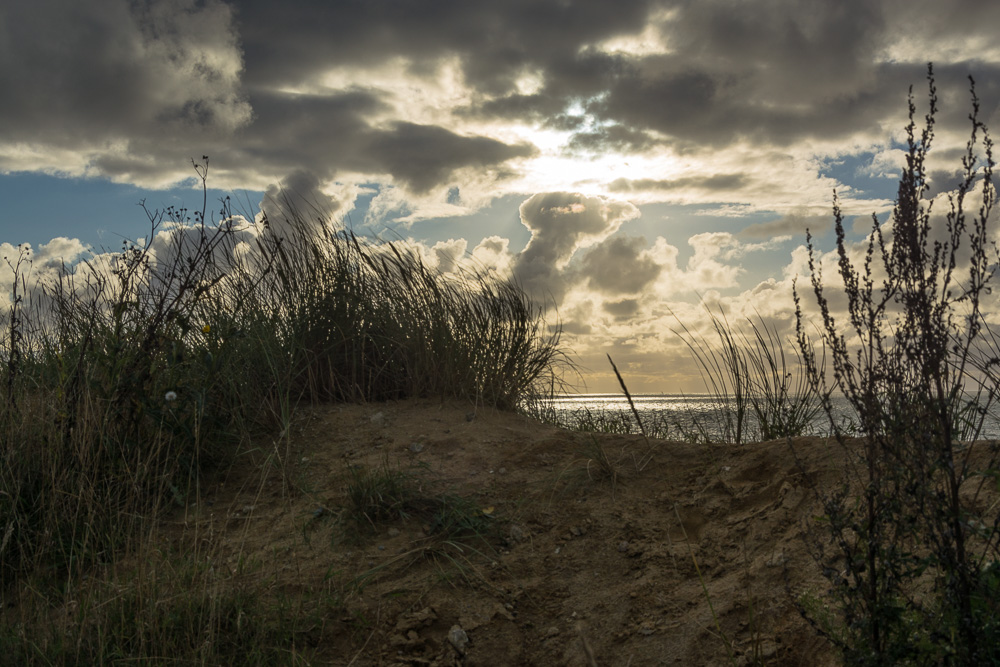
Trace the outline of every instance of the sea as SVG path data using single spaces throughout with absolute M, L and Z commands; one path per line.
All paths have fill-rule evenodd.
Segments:
M 735 426 L 730 411 L 724 410 L 716 396 L 705 394 L 638 394 L 631 397 L 647 433 L 660 437 L 683 439 L 695 439 L 712 442 L 731 442 L 735 440 Z M 609 427 L 626 424 L 632 432 L 638 432 L 628 399 L 622 394 L 567 394 L 554 397 L 541 402 L 549 420 L 571 427 L 580 427 L 582 422 L 603 419 Z M 857 423 L 856 414 L 844 397 L 834 397 L 832 401 L 835 422 L 847 432 Z M 821 410 L 817 410 L 808 421 L 803 434 L 825 436 L 832 432 L 831 419 Z M 995 405 L 987 416 L 979 435 L 979 439 L 1000 439 L 1000 413 Z M 750 442 L 760 439 L 760 428 L 753 414 L 748 414 L 741 433 L 742 442 Z

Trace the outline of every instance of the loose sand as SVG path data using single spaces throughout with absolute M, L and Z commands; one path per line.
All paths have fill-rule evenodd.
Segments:
M 802 538 L 818 513 L 814 488 L 834 489 L 844 472 L 839 445 L 814 437 L 739 446 L 702 446 L 630 436 L 568 432 L 518 415 L 474 408 L 468 404 L 425 400 L 361 406 L 327 406 L 300 411 L 285 440 L 260 443 L 260 453 L 203 490 L 201 502 L 168 521 L 163 538 L 184 549 L 195 538 L 231 568 L 243 561 L 278 594 L 326 599 L 328 610 L 303 639 L 317 652 L 319 665 L 751 665 L 755 655 L 772 665 L 833 665 L 833 650 L 800 616 L 793 600 L 804 591 L 822 594 L 828 587 Z M 413 478 L 419 498 L 451 494 L 468 502 L 464 510 L 492 529 L 484 541 L 444 542 L 428 513 L 413 508 L 406 518 L 377 523 L 370 535 L 359 535 L 344 513 L 352 470 L 387 466 Z M 260 463 L 269 455 L 281 470 L 262 476 Z

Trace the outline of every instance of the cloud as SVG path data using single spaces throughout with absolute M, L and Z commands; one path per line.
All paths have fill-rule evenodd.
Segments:
M 567 277 L 562 272 L 577 250 L 597 244 L 618 230 L 623 223 L 638 216 L 640 212 L 634 205 L 601 197 L 590 197 L 578 193 L 554 192 L 534 195 L 520 205 L 521 223 L 530 230 L 532 237 L 515 262 L 514 273 L 530 292 L 541 298 L 551 295 L 559 303 L 567 287 Z
M 775 220 L 759 223 L 754 223 L 742 229 L 739 234 L 740 237 L 750 239 L 771 239 L 791 236 L 804 237 L 807 230 L 815 237 L 821 236 L 833 227 L 833 217 L 832 212 L 825 215 L 812 215 L 805 213 L 790 213 Z
M 733 173 L 729 174 L 719 174 L 685 177 L 670 180 L 662 179 L 617 179 L 609 184 L 609 190 L 613 192 L 631 192 L 647 190 L 653 190 L 667 192 L 678 190 L 698 190 L 703 192 L 730 191 L 745 187 L 750 180 L 747 174 Z
M 602 307 L 605 311 L 613 316 L 617 320 L 626 320 L 636 315 L 639 311 L 639 301 L 636 299 L 621 299 L 623 300 L 605 302 Z
M 637 294 L 657 280 L 663 268 L 646 251 L 647 239 L 640 237 L 614 236 L 593 248 L 584 257 L 581 264 L 581 269 L 590 287 L 602 293 L 610 295 Z
M 465 239 L 449 239 L 446 241 L 437 242 L 432 248 L 435 260 L 433 266 L 439 271 L 443 273 L 455 272 L 464 261 L 468 243 Z
M 261 213 L 273 228 L 289 231 L 296 224 L 304 224 L 311 227 L 318 228 L 336 221 L 338 212 L 345 208 L 345 202 L 327 193 L 323 188 L 319 178 L 315 174 L 302 170 L 294 172 L 277 184 L 268 187 L 260 204 Z M 347 203 L 347 210 L 353 205 L 353 195 Z
M 495 195 L 596 186 L 588 194 L 641 194 L 645 201 L 712 199 L 733 203 L 780 190 L 788 174 L 773 168 L 776 151 L 799 156 L 899 129 L 906 87 L 923 79 L 928 42 L 941 52 L 940 79 L 955 82 L 973 69 L 985 99 L 1000 88 L 1000 64 L 986 20 L 998 10 L 974 0 L 951 12 L 925 0 L 902 12 L 899 0 L 861 1 L 815 5 L 799 0 L 771 0 L 759 6 L 717 0 L 689 3 L 540 0 L 530 3 L 394 2 L 328 3 L 308 0 L 279 8 L 264 0 L 77 1 L 72 4 L 43 0 L 0 8 L 0 25 L 18 26 L 1 40 L 0 89 L 17 92 L 0 100 L 0 171 L 37 170 L 98 177 L 159 188 L 188 179 L 190 156 L 211 155 L 214 187 L 261 189 L 302 169 L 324 182 L 349 181 L 402 187 L 411 216 L 454 215 L 488 203 Z M 579 170 L 590 159 L 626 162 L 643 155 L 658 165 L 677 157 L 694 158 L 681 173 L 580 178 Z M 964 123 L 965 98 L 944 106 L 940 130 L 947 135 Z M 555 174 L 546 160 L 572 160 L 579 168 Z M 809 191 L 795 183 L 785 193 L 801 206 Z M 961 44 L 946 50 L 932 22 Z M 461 206 L 444 207 L 452 186 L 462 191 Z M 541 173 L 551 174 L 542 186 L 528 182 Z M 950 86 L 941 86 L 942 101 L 953 101 Z M 964 13 L 984 16 L 982 22 L 959 18 Z M 872 170 L 891 166 L 873 161 Z
M 508 239 L 493 235 L 483 239 L 473 250 L 472 254 L 476 267 L 495 271 L 500 275 L 509 276 L 514 259 L 509 249 L 510 241 Z
M 240 84 L 242 62 L 232 8 L 221 1 L 170 0 L 132 3 L 122 0 L 65 3 L 51 0 L 28 3 L 5 3 L 0 11 L 0 26 L 5 26 L 0 63 L 0 89 L 8 92 L 0 98 L 0 123 L 5 128 L 0 150 L 0 169 L 18 169 L 18 163 L 8 153 L 17 145 L 61 147 L 85 154 L 67 170 L 85 169 L 87 153 L 110 154 L 138 135 L 166 139 L 183 134 L 190 141 L 209 136 L 229 135 L 251 122 L 253 113 Z
M 473 167 L 481 169 L 494 168 L 509 160 L 531 156 L 537 151 L 527 144 L 511 145 L 484 137 L 464 137 L 440 127 L 419 125 L 406 122 L 396 122 L 389 130 L 373 132 L 362 155 L 370 159 L 372 169 L 392 174 L 396 180 L 408 186 L 417 193 L 424 193 L 436 186 L 447 184 L 455 171 L 462 168 Z M 359 162 L 365 162 L 364 158 L 359 158 Z

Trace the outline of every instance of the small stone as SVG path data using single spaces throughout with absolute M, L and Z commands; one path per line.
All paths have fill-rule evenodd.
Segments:
M 421 442 L 414 442 L 410 444 L 409 449 L 412 453 L 419 453 L 423 450 L 424 446 Z
M 551 638 L 557 636 L 560 632 L 558 628 L 554 626 L 548 628 L 545 632 L 545 638 Z
M 574 526 L 570 528 L 570 532 L 573 536 L 578 537 L 582 536 L 586 533 L 585 529 L 578 526 Z
M 629 548 L 629 543 L 626 541 L 621 541 L 618 546 L 618 551 L 622 553 L 624 553 L 628 552 Z
M 403 633 L 422 627 L 426 627 L 432 624 L 437 618 L 435 610 L 429 606 L 419 611 L 401 615 L 397 621 L 396 626 L 396 631 Z
M 370 422 L 377 427 L 381 427 L 385 425 L 385 414 L 381 411 L 376 413 L 370 417 Z
M 392 538 L 397 537 L 400 535 L 400 531 L 396 528 L 390 528 L 387 532 L 388 537 Z
M 476 416 L 476 412 L 470 412 L 466 414 L 466 421 L 470 422 L 474 420 Z
M 454 625 L 449 631 L 448 636 L 448 640 L 460 655 L 464 655 L 469 641 L 467 634 L 460 626 Z
M 788 560 L 787 556 L 785 555 L 783 551 L 779 551 L 778 553 L 774 554 L 766 561 L 765 565 L 768 567 L 778 567 L 784 565 Z

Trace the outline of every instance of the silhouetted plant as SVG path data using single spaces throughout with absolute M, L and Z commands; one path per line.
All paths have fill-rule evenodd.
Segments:
M 972 467 L 973 448 L 959 441 L 976 439 L 998 391 L 982 309 L 999 258 L 987 224 L 994 204 L 992 141 L 979 116 L 979 103 L 972 80 L 971 134 L 963 161 L 964 174 L 944 219 L 932 225 L 926 158 L 933 139 L 937 99 L 932 66 L 928 67 L 929 109 L 918 137 L 912 91 L 909 98 L 908 151 L 890 224 L 880 225 L 876 217 L 859 268 L 846 238 L 842 210 L 834 203 L 839 274 L 847 300 L 844 321 L 837 317 L 822 278 L 817 251 L 810 236 L 808 242 L 811 283 L 822 317 L 822 333 L 832 367 L 832 378 L 819 367 L 803 333 L 806 319 L 798 291 L 795 296 L 799 342 L 811 382 L 819 389 L 832 430 L 848 457 L 847 477 L 840 491 L 822 498 L 830 541 L 813 535 L 813 553 L 830 582 L 837 613 L 831 618 L 807 614 L 839 648 L 847 665 L 944 664 L 980 665 L 1000 662 L 1000 581 L 997 576 L 999 515 L 983 515 L 962 498 L 963 485 L 981 485 L 991 477 Z M 858 442 L 852 442 L 835 414 L 827 387 L 830 381 L 856 411 Z M 966 212 L 966 198 L 979 184 L 982 200 L 977 213 Z M 995 470 L 995 456 L 991 455 L 987 472 Z M 980 142 L 984 156 L 975 154 Z
M 722 312 L 718 315 L 708 311 L 719 343 L 714 345 L 696 336 L 683 322 L 680 331 L 674 332 L 685 342 L 700 369 L 713 409 L 710 419 L 695 419 L 693 426 L 677 428 L 690 439 L 708 442 L 719 440 L 736 444 L 804 435 L 814 427 L 814 422 L 821 412 L 821 398 L 817 386 L 809 381 L 794 341 L 783 341 L 777 331 L 758 315 L 757 320 L 749 319 L 741 330 L 731 326 Z M 825 356 L 821 348 L 818 357 L 810 343 L 810 349 L 820 369 L 824 366 Z M 786 345 L 797 359 L 794 365 L 786 355 Z

